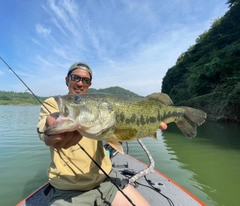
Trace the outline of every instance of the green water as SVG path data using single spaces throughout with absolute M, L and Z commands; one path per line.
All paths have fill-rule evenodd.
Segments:
M 153 156 L 157 169 L 189 191 L 210 206 L 236 206 L 240 205 L 240 124 L 223 124 L 208 122 L 199 127 L 197 137 L 191 140 L 185 138 L 174 124 L 169 125 L 168 130 L 163 132 L 159 131 L 158 136 L 158 142 L 146 137 L 143 141 Z M 14 205 L 41 185 L 47 181 L 46 170 L 49 163 L 49 150 L 38 138 L 36 131 L 36 126 L 38 118 L 39 107 L 0 106 L 0 186 L 0 205 L 9 206 Z M 148 163 L 148 159 L 136 141 L 129 143 L 128 148 L 129 154 L 144 162 Z M 124 143 L 125 151 L 128 149 Z

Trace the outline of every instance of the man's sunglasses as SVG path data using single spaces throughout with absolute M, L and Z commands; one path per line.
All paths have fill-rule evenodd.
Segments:
M 83 84 L 88 84 L 88 86 L 91 82 L 90 78 L 84 77 L 79 76 L 74 74 L 71 74 L 70 77 L 71 81 L 78 82 L 82 81 Z

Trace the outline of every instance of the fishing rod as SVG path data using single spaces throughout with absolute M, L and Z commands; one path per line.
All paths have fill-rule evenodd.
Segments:
M 117 186 L 105 171 L 99 166 L 99 169 L 110 179 L 111 183 L 115 185 L 115 186 L 124 196 L 133 206 L 136 206 L 128 196 Z M 99 164 L 93 159 L 91 157 L 83 147 L 78 143 L 79 147 L 85 152 L 90 159 L 92 159 L 93 162 L 97 165 Z M 129 183 L 128 180 L 127 183 Z M 125 180 L 124 178 L 123 180 Z M 125 186 L 124 184 L 123 186 Z
M 17 77 L 27 88 L 39 102 L 42 106 L 44 106 L 45 109 L 50 113 L 51 113 L 48 109 L 41 101 L 34 93 L 25 83 L 17 74 L 6 62 L 2 57 L 0 57 L 3 62 L 8 66 L 8 70 L 9 68 Z
M 126 194 L 116 185 L 110 177 L 101 167 L 89 154 L 78 142 L 78 145 L 86 154 L 96 165 L 109 179 L 114 186 L 120 191 L 131 204 L 131 205 L 136 206 Z M 9 68 L 17 77 L 26 87 L 40 103 L 51 115 L 51 112 L 49 110 L 44 104 L 34 93 L 26 84 L 17 74 L 6 62 L 2 57 L 0 57 L 3 62 L 8 66 L 8 70 Z M 40 132 L 38 128 L 37 127 L 37 132 L 41 134 L 45 134 L 44 132 Z

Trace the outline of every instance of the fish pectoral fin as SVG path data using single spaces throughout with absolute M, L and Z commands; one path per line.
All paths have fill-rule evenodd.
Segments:
M 134 140 L 138 132 L 136 129 L 126 128 L 114 128 L 114 130 L 112 134 L 107 138 L 111 139 L 115 139 L 113 140 L 109 140 L 107 141 L 109 144 L 110 145 L 119 152 L 123 154 L 124 154 L 124 152 L 122 146 L 119 142 L 123 141 Z
M 121 153 L 124 154 L 124 152 L 122 146 L 119 142 L 115 141 L 108 141 L 108 144 L 116 150 Z

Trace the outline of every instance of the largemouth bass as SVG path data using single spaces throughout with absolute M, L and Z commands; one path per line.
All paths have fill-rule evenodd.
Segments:
M 197 126 L 201 125 L 206 119 L 206 113 L 200 110 L 187 107 L 180 107 L 174 106 L 169 96 L 163 93 L 155 93 L 146 97 L 135 97 L 124 95 L 100 94 L 79 94 L 60 96 L 54 97 L 59 107 L 59 115 L 54 124 L 45 130 L 46 135 L 58 134 L 64 132 L 77 130 L 80 134 L 86 137 L 107 142 L 118 151 L 123 152 L 120 142 L 128 141 L 146 137 L 154 137 L 156 140 L 156 133 L 159 128 L 160 122 L 168 123 L 175 122 L 184 135 L 189 138 L 193 138 L 197 133 Z

